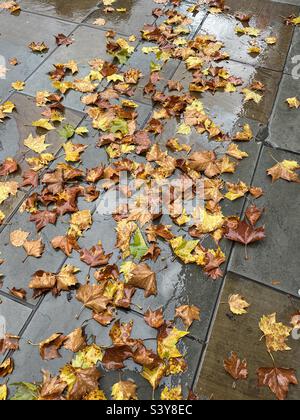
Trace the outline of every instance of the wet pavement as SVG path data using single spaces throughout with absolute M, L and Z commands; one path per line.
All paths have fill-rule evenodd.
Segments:
M 134 319 L 134 337 L 155 341 L 154 330 L 145 326 L 142 315 L 149 307 L 156 309 L 163 306 L 166 319 L 172 319 L 176 307 L 185 304 L 200 306 L 202 320 L 193 324 L 189 337 L 182 340 L 182 351 L 186 356 L 189 366 L 188 370 L 179 380 L 186 394 L 192 387 L 202 398 L 241 399 L 272 399 L 273 395 L 266 389 L 257 390 L 255 370 L 271 362 L 260 341 L 261 333 L 257 325 L 262 315 L 277 312 L 280 319 L 288 325 L 290 315 L 300 309 L 300 292 L 299 269 L 300 247 L 299 209 L 300 205 L 299 185 L 280 180 L 273 185 L 266 173 L 267 169 L 283 159 L 300 160 L 299 130 L 300 126 L 299 110 L 289 110 L 285 102 L 286 98 L 300 95 L 300 69 L 296 61 L 300 51 L 300 29 L 285 25 L 281 16 L 300 15 L 300 0 L 278 1 L 256 0 L 227 0 L 231 10 L 225 15 L 212 15 L 204 8 L 194 17 L 187 11 L 193 2 L 183 2 L 178 10 L 191 16 L 190 39 L 199 34 L 214 34 L 224 45 L 231 58 L 223 64 L 234 76 L 243 78 L 245 88 L 254 80 L 262 81 L 267 88 L 260 105 L 246 103 L 239 92 L 194 95 L 200 97 L 207 112 L 224 131 L 233 134 L 249 122 L 256 140 L 242 145 L 250 157 L 241 162 L 237 174 L 223 179 L 263 187 L 265 195 L 258 200 L 258 206 L 267 208 L 263 218 L 267 231 L 267 240 L 249 248 L 249 261 L 245 260 L 243 247 L 225 240 L 222 245 L 228 258 L 223 279 L 214 281 L 206 277 L 199 268 L 175 261 L 168 246 L 162 246 L 162 254 L 156 264 L 150 264 L 158 272 L 158 296 L 145 299 L 142 290 L 135 293 L 133 310 L 119 313 L 122 321 Z M 16 16 L 0 11 L 0 54 L 7 58 L 18 57 L 20 64 L 15 67 L 9 66 L 6 80 L 0 80 L 0 99 L 9 99 L 16 104 L 17 111 L 0 126 L 0 162 L 8 156 L 17 158 L 25 152 L 21 142 L 31 133 L 27 122 L 36 120 L 40 114 L 34 100 L 37 90 L 52 90 L 48 75 L 54 64 L 74 60 L 80 64 L 79 78 L 87 75 L 88 61 L 96 57 L 111 60 L 106 51 L 106 30 L 115 30 L 119 36 L 138 35 L 144 23 L 154 24 L 155 19 L 151 12 L 158 5 L 151 0 L 117 0 L 114 7 L 128 9 L 123 13 L 105 15 L 105 24 L 99 28 L 94 22 L 103 16 L 103 7 L 95 0 L 20 0 L 21 14 Z M 81 279 L 89 273 L 76 252 L 69 258 L 54 250 L 50 243 L 53 237 L 66 233 L 65 221 L 47 227 L 40 233 L 46 248 L 42 259 L 29 258 L 24 265 L 24 249 L 10 247 L 9 234 L 18 228 L 32 232 L 32 239 L 37 239 L 27 214 L 18 212 L 20 205 L 32 190 L 24 188 L 18 194 L 5 202 L 0 208 L 6 214 L 9 224 L 0 227 L 1 258 L 14 263 L 1 266 L 4 281 L 0 293 L 0 315 L 7 317 L 9 334 L 21 334 L 20 352 L 14 352 L 15 370 L 8 382 L 40 381 L 42 367 L 54 373 L 71 358 L 69 353 L 62 351 L 62 359 L 42 363 L 37 348 L 29 345 L 28 340 L 35 343 L 59 331 L 68 333 L 78 326 L 77 316 L 81 306 L 73 294 L 33 299 L 27 285 L 33 273 L 40 269 L 57 273 L 64 264 L 72 264 L 81 269 Z M 75 127 L 83 125 L 89 127 L 89 134 L 85 139 L 86 148 L 82 161 L 91 168 L 108 161 L 105 151 L 94 148 L 96 132 L 85 118 L 79 92 L 72 91 L 65 97 L 66 120 Z M 132 98 L 139 104 L 139 127 L 143 129 L 151 114 L 151 100 L 142 93 L 150 74 L 150 64 L 154 56 L 142 54 L 141 48 L 152 44 L 135 41 L 136 50 L 122 69 L 140 68 L 145 76 Z M 263 53 L 256 57 L 247 54 L 249 38 L 235 35 L 236 20 L 232 15 L 238 11 L 253 15 L 250 24 L 261 29 L 264 37 L 277 36 L 278 42 L 273 47 L 261 46 Z M 81 200 L 79 209 L 89 208 L 93 213 L 94 225 L 79 242 L 81 247 L 91 247 L 100 233 L 105 251 L 113 250 L 116 239 L 112 218 L 105 219 L 95 212 L 95 204 Z M 231 379 L 223 370 L 223 360 L 231 350 L 248 359 L 251 366 L 250 379 L 233 388 Z M 180 81 L 187 90 L 192 77 L 180 61 L 171 59 L 163 69 L 159 88 L 164 90 L 168 80 Z M 251 300 L 251 310 L 245 317 L 233 317 L 228 314 L 228 294 L 239 293 Z M 151 387 L 139 374 L 136 366 L 128 364 L 122 374 L 124 380 L 131 378 L 137 382 L 139 399 L 152 399 Z M 194 147 L 215 150 L 223 145 L 193 131 L 190 136 L 175 136 Z M 292 353 L 277 356 L 283 366 L 297 369 L 300 379 L 299 342 L 294 340 Z M 95 335 L 103 346 L 109 343 L 108 329 L 89 321 L 87 329 L 87 336 Z M 223 211 L 226 216 L 242 214 L 247 204 L 247 198 L 225 203 Z M 156 140 L 160 145 L 175 135 L 177 122 L 171 119 Z M 120 378 L 118 372 L 104 375 L 100 386 L 109 396 L 111 386 Z M 46 43 L 50 48 L 46 54 L 32 54 L 26 46 L 33 40 Z M 59 157 L 61 140 L 55 131 L 49 134 L 50 152 Z M 67 47 L 56 47 L 54 36 L 59 33 L 72 36 L 74 43 Z M 11 296 L 8 291 L 13 287 L 24 288 L 28 293 L 27 302 Z M 11 83 L 17 80 L 26 80 L 24 93 L 12 93 Z M 292 387 L 289 399 L 300 399 L 300 387 Z M 179 384 L 177 377 L 163 382 L 170 386 Z M 85 311 L 80 318 L 80 323 L 85 321 L 88 315 Z M 75 142 L 81 143 L 82 138 L 75 136 Z M 173 262 L 164 269 L 166 260 Z M 183 328 L 183 324 L 177 320 L 178 327 Z M 21 169 L 27 169 L 24 160 Z M 168 217 L 161 222 L 168 224 Z M 117 256 L 110 262 L 117 263 Z

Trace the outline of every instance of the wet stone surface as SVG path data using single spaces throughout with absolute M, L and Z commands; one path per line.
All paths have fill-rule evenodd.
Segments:
M 62 19 L 69 20 L 75 22 L 82 22 L 86 16 L 90 13 L 91 9 L 96 8 L 100 0 L 20 0 L 19 2 L 22 8 L 22 9 L 55 17 Z
M 276 100 L 274 110 L 269 125 L 269 135 L 266 141 L 274 147 L 285 149 L 289 151 L 300 153 L 300 149 L 299 134 L 300 126 L 299 109 L 294 108 L 290 110 L 288 103 L 285 101 L 289 98 L 298 97 L 300 96 L 300 85 L 299 80 L 295 80 L 292 76 L 284 75 L 280 87 L 279 93 Z
M 265 341 L 259 328 L 259 322 L 263 315 L 269 315 L 276 312 L 278 321 L 288 326 L 292 315 L 299 309 L 300 303 L 299 299 L 291 299 L 289 296 L 233 274 L 229 274 L 226 278 L 225 286 L 221 298 L 219 308 L 208 347 L 205 356 L 199 380 L 194 390 L 203 398 L 231 400 L 272 400 L 276 398 L 267 387 L 258 388 L 256 370 L 262 367 L 272 367 L 273 363 L 266 350 Z M 238 381 L 234 387 L 232 377 L 225 372 L 222 362 L 228 357 L 232 351 L 236 352 L 241 360 L 245 359 L 248 361 L 249 379 Z M 299 342 L 290 338 L 288 344 L 292 351 L 274 353 L 275 362 L 277 367 L 292 368 L 299 372 L 299 356 L 300 351 Z M 229 311 L 228 297 L 233 294 L 240 294 L 251 304 L 247 314 L 240 316 L 235 316 Z M 299 400 L 299 388 L 291 385 L 289 389 L 288 400 Z
M 299 222 L 298 224 L 300 200 L 298 189 L 300 188 L 298 184 L 280 180 L 273 184 L 270 177 L 266 178 L 266 170 L 274 166 L 278 162 L 285 160 L 297 160 L 298 156 L 292 154 L 274 150 L 265 147 L 254 178 L 255 184 L 264 186 L 265 195 L 258 201 L 257 206 L 266 208 L 266 212 L 260 224 L 266 223 L 266 230 L 267 236 L 265 240 L 259 243 L 253 244 L 249 250 L 249 261 L 245 260 L 245 254 L 244 247 L 238 244 L 235 246 L 229 270 L 277 289 L 281 290 L 294 296 L 299 296 L 299 287 L 298 264 L 300 254 L 299 239 Z
M 23 12 L 18 16 L 11 15 L 6 13 L 0 14 L 0 25 L 1 29 L 0 40 L 0 55 L 3 56 L 6 62 L 7 71 L 5 80 L 0 80 L 0 97 L 4 98 L 12 91 L 11 84 L 18 80 L 23 81 L 31 75 L 55 49 L 56 45 L 54 35 L 61 33 L 69 34 L 75 28 L 74 24 L 64 22 L 28 13 Z M 42 54 L 32 52 L 27 46 L 32 42 L 44 42 L 49 48 L 48 52 Z M 17 58 L 20 64 L 16 66 L 11 66 L 8 61 L 12 58 Z

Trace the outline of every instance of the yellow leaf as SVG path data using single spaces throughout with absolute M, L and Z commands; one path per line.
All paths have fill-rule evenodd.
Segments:
M 300 102 L 298 98 L 296 97 L 292 97 L 294 98 L 288 98 L 286 101 L 288 104 L 290 108 L 294 108 L 298 109 L 300 106 Z
M 245 124 L 242 132 L 238 132 L 234 137 L 233 140 L 238 141 L 250 141 L 252 138 L 253 140 L 253 133 L 251 128 L 249 124 Z
M 176 256 L 177 256 L 186 264 L 187 264 L 195 262 L 195 257 L 192 253 L 195 249 L 197 246 L 199 242 L 198 240 L 193 240 L 187 241 L 181 236 L 170 240 L 170 244 Z
M 144 367 L 142 372 L 141 374 L 151 385 L 153 389 L 156 389 L 164 376 L 166 371 L 166 367 L 163 363 L 156 368 L 152 370 L 148 368 Z
M 191 127 L 187 125 L 184 123 L 183 123 L 178 127 L 177 132 L 178 134 L 187 135 L 191 134 Z
M 234 201 L 240 198 L 245 196 L 245 195 L 249 190 L 249 188 L 244 182 L 240 181 L 240 182 L 236 184 L 230 183 L 226 183 L 228 191 L 225 197 L 231 201 Z
M 100 347 L 95 344 L 92 344 L 92 345 L 85 347 L 82 351 L 78 352 L 72 362 L 72 367 L 77 368 L 87 369 L 95 366 L 97 363 L 102 361 L 103 357 L 103 352 Z
M 248 35 L 254 37 L 258 37 L 260 35 L 261 31 L 262 30 L 252 27 L 236 27 L 235 30 L 237 32 L 235 33 Z
M 224 216 L 221 212 L 213 214 L 208 213 L 206 209 L 199 207 L 197 207 L 194 211 L 193 215 L 197 229 L 200 233 L 204 234 L 213 232 L 223 226 L 225 220 Z
M 49 153 L 46 153 L 42 154 L 38 157 L 30 158 L 26 158 L 27 163 L 28 163 L 32 170 L 36 171 L 37 172 L 46 166 L 55 159 L 54 155 Z
M 77 127 L 79 128 L 75 129 L 75 133 L 78 135 L 82 136 L 82 135 L 90 133 L 89 132 L 89 131 L 87 127 Z
M 42 117 L 42 119 L 32 122 L 32 126 L 42 128 L 48 131 L 55 130 L 55 128 L 49 121 L 49 119 L 43 119 Z
M 265 40 L 265 42 L 269 45 L 273 45 L 277 43 L 277 37 L 267 37 Z
M 15 81 L 17 82 L 14 82 L 11 84 L 12 88 L 18 91 L 20 91 L 24 90 L 25 86 L 25 82 L 19 81 Z
M 33 151 L 40 154 L 46 150 L 50 145 L 51 144 L 45 144 L 46 139 L 46 135 L 45 135 L 34 137 L 30 134 L 27 139 L 24 140 L 24 145 Z
M 245 96 L 245 100 L 246 102 L 250 101 L 254 101 L 257 105 L 258 104 L 262 101 L 263 97 L 263 96 L 249 89 L 246 88 L 242 90 L 242 91 Z
M 0 204 L 1 204 L 6 200 L 8 199 L 10 195 L 16 195 L 19 186 L 17 182 L 12 181 L 10 182 L 0 182 Z
M 238 294 L 233 294 L 235 295 L 230 295 L 228 301 L 231 312 L 236 315 L 242 315 L 247 313 L 246 309 L 251 305 L 245 300 L 244 299 L 244 298 Z
M 7 385 L 3 384 L 5 385 L 0 385 L 0 400 L 5 400 L 7 399 L 8 393 Z
M 68 142 L 62 145 L 65 151 L 66 157 L 65 155 L 65 160 L 68 162 L 78 162 L 80 159 L 80 155 L 87 147 L 87 146 L 79 144 L 73 144 L 72 142 Z
M 170 401 L 183 400 L 182 389 L 181 385 L 178 386 L 170 389 L 167 388 L 169 387 L 165 387 L 161 394 L 161 400 L 168 400 Z
M 98 389 L 91 392 L 84 397 L 84 400 L 92 401 L 101 400 L 107 400 L 107 399 L 103 391 Z
M 177 348 L 176 346 L 179 340 L 188 335 L 189 333 L 185 331 L 181 331 L 174 327 L 171 331 L 166 338 L 163 339 L 158 341 L 158 355 L 159 355 L 161 359 L 169 359 L 173 358 L 182 357 L 181 353 L 180 352 Z
M 264 335 L 266 339 L 266 344 L 269 351 L 287 351 L 292 350 L 287 346 L 286 341 L 290 334 L 293 329 L 286 326 L 281 323 L 276 323 L 276 313 L 267 316 L 263 316 L 259 322 L 259 326 Z
M 114 400 L 136 400 L 138 399 L 136 393 L 137 388 L 136 384 L 132 381 L 121 381 L 113 385 L 112 390 L 112 396 Z

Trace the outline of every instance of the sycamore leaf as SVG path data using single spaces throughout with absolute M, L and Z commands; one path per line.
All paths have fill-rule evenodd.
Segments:
M 177 237 L 175 238 L 170 240 L 170 243 L 173 250 L 176 256 L 178 256 L 185 264 L 189 264 L 190 263 L 195 262 L 195 256 L 191 254 L 195 249 L 197 246 L 199 242 L 198 240 L 191 240 L 187 241 L 182 237 Z
M 164 322 L 163 308 L 153 311 L 150 309 L 147 310 L 144 315 L 144 319 L 145 321 L 150 327 L 158 329 L 159 328 L 163 325 L 165 321 Z
M 86 307 L 93 310 L 94 312 L 99 313 L 106 311 L 107 307 L 111 300 L 111 299 L 104 296 L 103 286 L 97 285 L 91 285 L 88 284 L 80 286 L 77 292 L 76 298 Z
M 163 390 L 161 394 L 161 400 L 167 400 L 172 401 L 183 400 L 182 389 L 181 385 L 178 386 L 170 389 L 169 390 L 166 386 Z
M 188 328 L 192 325 L 195 320 L 200 320 L 200 309 L 197 307 L 193 305 L 183 305 L 177 308 L 176 309 L 176 313 L 175 317 L 177 318 L 181 318 L 187 328 Z
M 140 230 L 141 229 L 137 229 L 133 237 L 133 240 L 130 245 L 130 252 L 133 258 L 140 259 L 147 253 L 148 249 L 148 247 L 146 243 Z
M 80 351 L 76 354 L 75 358 L 72 361 L 72 366 L 75 368 L 80 368 L 85 369 L 94 367 L 100 362 L 103 360 L 103 352 L 100 347 L 95 344 L 91 344 L 93 345 L 86 346 Z M 75 334 L 78 334 L 78 330 L 77 333 Z M 82 341 L 82 339 L 79 340 Z
M 243 95 L 244 93 L 245 98 L 245 102 L 253 101 L 257 104 L 258 104 L 262 101 L 263 97 L 262 95 L 258 93 L 247 88 L 246 88 L 242 90 Z
M 230 358 L 224 360 L 224 368 L 229 375 L 231 375 L 234 380 L 246 380 L 248 377 L 248 364 L 246 360 L 241 361 L 238 357 L 238 355 L 234 352 L 232 352 Z
M 9 181 L 11 182 L 0 182 L 0 204 L 1 204 L 6 200 L 8 199 L 10 195 L 16 196 L 19 186 L 18 183 L 14 181 Z
M 55 128 L 49 121 L 49 119 L 43 119 L 43 118 L 36 121 L 32 122 L 32 126 L 42 128 L 48 131 L 55 130 Z
M 76 275 L 80 270 L 72 265 L 65 265 L 60 271 L 57 275 L 57 286 L 59 290 L 63 290 L 67 291 L 72 287 L 79 283 L 77 278 Z
M 128 284 L 135 287 L 145 290 L 145 296 L 146 298 L 157 294 L 157 289 L 156 274 L 150 268 L 146 263 L 141 263 L 135 267 L 131 273 L 130 279 L 128 280 Z
M 159 365 L 159 366 L 153 369 L 150 369 L 146 367 L 144 367 L 142 372 L 141 374 L 151 385 L 154 390 L 158 387 L 161 381 L 165 374 L 166 370 L 166 365 L 162 364 Z
M 253 133 L 251 128 L 249 124 L 245 124 L 243 128 L 243 131 L 237 133 L 233 138 L 234 141 L 250 141 L 252 138 L 253 140 Z
M 65 160 L 68 162 L 78 162 L 80 159 L 80 154 L 88 147 L 87 145 L 79 144 L 74 144 L 70 142 L 68 142 L 62 145 L 65 151 L 66 157 L 65 155 Z
M 39 240 L 30 241 L 26 240 L 23 245 L 24 248 L 27 254 L 27 256 L 31 256 L 37 258 L 41 257 L 44 251 L 45 247 L 45 246 L 42 241 L 42 239 L 37 239 Z
M 114 400 L 136 400 L 138 399 L 136 393 L 137 389 L 137 385 L 132 381 L 121 381 L 113 385 L 112 390 L 112 396 Z
M 251 305 L 243 298 L 243 297 L 238 294 L 234 294 L 229 296 L 228 301 L 229 306 L 232 313 L 236 315 L 242 315 L 247 313 L 246 309 Z
M 271 368 L 262 368 L 258 369 L 257 373 L 258 377 L 258 386 L 268 386 L 270 389 L 276 396 L 278 400 L 285 400 L 287 396 L 289 389 L 289 385 L 298 385 L 298 381 L 296 375 L 295 369 L 289 369 L 273 367 Z
M 33 151 L 40 154 L 41 153 L 45 151 L 50 145 L 51 144 L 45 144 L 46 139 L 46 135 L 39 136 L 35 137 L 31 134 L 24 140 L 24 145 Z
M 280 179 L 286 180 L 286 181 L 299 183 L 300 181 L 299 175 L 295 172 L 295 171 L 300 169 L 300 166 L 297 161 L 293 161 L 285 160 L 283 161 L 278 163 L 274 166 L 271 168 L 267 170 L 268 175 L 272 176 L 272 182 L 274 182 Z
M 11 385 L 16 387 L 16 391 L 14 395 L 11 399 L 12 400 L 20 400 L 18 401 L 25 400 L 37 400 L 38 398 L 39 390 L 39 386 L 31 383 L 23 382 L 19 382 L 21 383 L 15 383 Z
M 291 350 L 286 343 L 287 340 L 290 335 L 292 328 L 288 327 L 281 323 L 276 323 L 276 313 L 270 315 L 262 317 L 259 323 L 259 326 L 264 335 L 266 339 L 266 344 L 269 351 L 287 351 Z
M 68 389 L 67 398 L 70 400 L 80 400 L 87 395 L 98 388 L 100 376 L 100 373 L 96 367 L 86 368 L 88 369 L 75 368 L 71 365 L 67 365 L 60 370 L 60 377 L 63 381 L 67 383 Z
M 40 53 L 45 52 L 49 50 L 48 46 L 43 42 L 31 42 L 28 47 L 34 52 L 38 52 Z
M 13 246 L 18 247 L 22 247 L 26 241 L 29 235 L 29 232 L 26 232 L 21 230 L 17 230 L 10 233 L 10 241 Z
M 79 328 L 77 328 L 67 336 L 65 341 L 63 345 L 66 349 L 74 353 L 76 353 L 86 346 L 86 338 L 83 330 L 80 326 Z
M 179 330 L 175 327 L 174 327 L 168 331 L 159 334 L 158 341 L 158 354 L 161 359 L 169 359 L 173 358 L 182 357 L 180 352 L 176 346 L 181 339 L 189 334 L 188 332 Z M 163 326 L 162 329 L 166 329 Z

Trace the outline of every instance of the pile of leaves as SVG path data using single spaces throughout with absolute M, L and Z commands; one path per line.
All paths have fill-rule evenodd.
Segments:
M 232 183 L 223 181 L 223 174 L 236 174 L 240 162 L 249 155 L 239 147 L 255 138 L 248 124 L 232 135 L 223 131 L 208 114 L 196 93 L 234 92 L 240 90 L 246 101 L 261 102 L 265 88 L 262 82 L 256 81 L 242 90 L 243 80 L 232 75 L 221 63 L 229 58 L 222 42 L 210 35 L 199 35 L 190 40 L 190 16 L 196 16 L 202 7 L 197 4 L 190 6 L 187 14 L 178 11 L 181 0 L 154 1 L 162 5 L 152 11 L 158 23 L 142 27 L 141 38 L 152 44 L 142 49 L 143 54 L 153 54 L 156 60 L 151 63 L 151 75 L 144 88 L 144 95 L 153 101 L 153 113 L 143 130 L 138 125 L 139 105 L 133 98 L 144 76 L 138 68 L 123 68 L 135 51 L 136 36 L 121 38 L 113 31 L 107 31 L 107 53 L 112 57 L 111 61 L 90 57 L 88 75 L 79 79 L 79 64 L 72 60 L 65 63 L 55 63 L 49 74 L 54 92 L 40 91 L 36 93 L 36 105 L 42 112 L 39 120 L 27 122 L 33 126 L 32 133 L 23 141 L 26 152 L 21 161 L 9 156 L 0 164 L 0 205 L 25 188 L 27 195 L 20 208 L 36 226 L 36 234 L 18 230 L 12 232 L 10 238 L 11 246 L 24 248 L 24 258 L 42 258 L 45 248 L 39 233 L 48 225 L 69 216 L 68 227 L 64 235 L 53 237 L 51 243 L 53 248 L 68 257 L 77 253 L 90 270 L 87 278 L 79 279 L 79 268 L 66 264 L 57 274 L 38 270 L 28 281 L 35 298 L 51 292 L 54 296 L 76 290 L 76 299 L 91 311 L 91 318 L 106 328 L 113 323 L 110 332 L 112 346 L 108 348 L 88 341 L 82 326 L 67 335 L 57 333 L 38 344 L 43 361 L 59 357 L 59 349 L 63 347 L 75 354 L 71 362 L 62 367 L 57 377 L 45 371 L 40 384 L 19 383 L 13 398 L 46 400 L 69 399 L 107 399 L 99 387 L 100 365 L 105 371 L 123 369 L 128 359 L 142 367 L 141 374 L 155 390 L 166 376 L 183 374 L 188 366 L 176 344 L 187 335 L 192 322 L 200 320 L 200 309 L 193 305 L 185 305 L 177 308 L 173 318 L 180 318 L 188 330 L 179 331 L 172 320 L 165 320 L 162 308 L 145 312 L 145 322 L 157 331 L 157 351 L 147 348 L 143 340 L 131 338 L 133 324 L 116 321 L 118 308 L 130 309 L 136 289 L 143 289 L 145 298 L 158 294 L 158 273 L 149 266 L 161 256 L 162 241 L 168 244 L 175 257 L 183 264 L 195 264 L 213 281 L 221 279 L 226 256 L 222 248 L 223 239 L 243 244 L 248 259 L 247 246 L 265 238 L 265 226 L 256 226 L 264 212 L 254 202 L 264 194 L 262 188 L 242 182 Z M 117 237 L 115 249 L 104 250 L 100 234 L 90 249 L 80 247 L 80 240 L 93 225 L 93 215 L 89 209 L 80 210 L 79 201 L 95 202 L 106 193 L 118 188 L 125 197 L 135 196 L 133 205 L 116 208 L 113 215 Z M 89 130 L 86 125 L 74 127 L 65 118 L 64 97 L 71 91 L 79 92 L 91 125 L 99 134 L 94 140 L 94 150 L 105 149 L 109 163 L 90 168 L 85 165 L 84 156 L 88 146 Z M 164 68 L 171 59 L 183 61 L 193 80 L 186 91 L 180 80 L 168 80 L 166 89 L 159 90 Z M 177 134 L 189 136 L 193 131 L 223 145 L 222 151 L 197 150 L 175 138 Z M 281 179 L 299 183 L 297 162 L 283 161 L 267 171 L 274 181 Z M 184 188 L 172 187 L 172 199 L 168 204 L 169 224 L 161 224 L 163 199 L 159 193 L 162 185 L 179 178 Z M 235 215 L 224 216 L 222 205 L 228 200 L 234 201 L 248 196 L 251 202 L 243 219 Z M 137 386 L 131 381 L 121 381 L 112 387 L 112 399 L 137 399 Z M 163 146 L 157 142 L 157 136 L 163 133 L 166 124 L 173 119 L 179 121 L 176 132 Z M 204 206 L 180 207 L 183 194 L 191 204 L 195 201 L 199 179 L 204 184 Z M 62 139 L 62 148 L 58 155 L 49 152 L 48 134 L 55 129 Z M 15 105 L 8 100 L 0 106 L 0 123 L 4 123 L 15 110 Z M 184 399 L 181 385 L 172 389 L 164 388 L 161 399 Z M 7 335 L 1 342 L 2 354 L 8 350 L 18 350 L 18 338 Z M 8 358 L 0 367 L 0 378 L 11 374 L 14 368 L 13 358 Z M 222 13 L 227 10 L 224 1 L 208 1 L 210 13 Z M 47 45 L 39 39 L 28 46 L 33 54 L 48 51 Z M 56 37 L 57 45 L 63 48 L 77 41 L 59 33 Z M 26 299 L 26 291 L 15 287 L 9 293 L 20 299 Z M 103 0 L 107 13 L 120 13 L 113 8 L 114 0 Z M 121 176 L 126 171 L 133 189 L 121 186 Z M 258 32 L 250 27 L 244 27 L 245 36 L 259 36 Z M 1 6 L 14 12 L 17 4 L 9 1 Z M 17 81 L 11 86 L 16 90 L 24 90 L 25 82 Z M 7 397 L 7 384 L 0 387 L 0 400 Z M 6 214 L 1 210 L 0 223 L 7 223 Z M 81 143 L 75 142 L 75 136 L 81 136 Z

